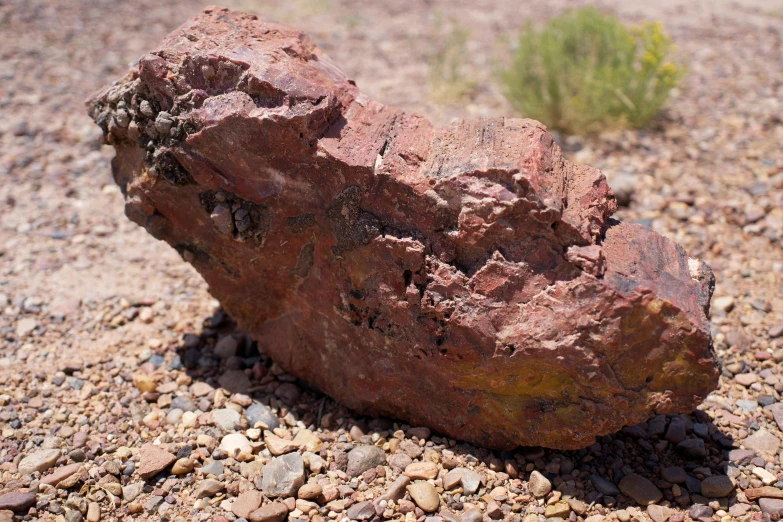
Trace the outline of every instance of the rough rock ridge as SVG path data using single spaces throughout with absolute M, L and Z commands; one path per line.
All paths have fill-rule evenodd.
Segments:
M 123 78 L 88 100 L 89 111 L 116 149 L 113 174 L 125 196 L 127 216 L 178 250 L 201 273 L 220 302 L 278 363 L 357 411 L 400 418 L 482 446 L 504 449 L 525 445 L 570 449 L 588 446 L 596 437 L 644 420 L 651 413 L 688 412 L 716 387 L 719 372 L 706 317 L 714 281 L 709 266 L 688 256 L 679 245 L 641 226 L 613 221 L 615 200 L 600 171 L 566 161 L 544 126 L 532 120 L 503 118 L 461 121 L 436 129 L 426 120 L 368 99 L 300 30 L 242 13 L 211 6 L 172 33 Z

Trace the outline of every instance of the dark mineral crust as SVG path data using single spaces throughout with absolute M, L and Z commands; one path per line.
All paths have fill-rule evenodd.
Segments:
M 599 436 L 642 421 L 654 413 L 690 412 L 717 384 L 719 370 L 706 317 L 714 281 L 708 265 L 689 257 L 677 244 L 641 226 L 610 220 L 617 203 L 599 170 L 567 162 L 543 124 L 527 119 L 497 118 L 461 121 L 436 129 L 427 120 L 368 99 L 300 30 L 249 15 L 211 6 L 171 34 L 123 78 L 88 101 L 90 113 L 117 151 L 112 171 L 125 196 L 127 216 L 170 245 L 198 269 L 224 307 L 276 362 L 358 412 L 402 419 L 481 446 L 502 449 L 525 445 L 570 449 L 588 446 Z

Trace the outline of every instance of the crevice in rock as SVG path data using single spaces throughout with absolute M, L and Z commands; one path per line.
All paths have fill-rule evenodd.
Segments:
M 216 230 L 223 235 L 228 235 L 239 241 L 253 240 L 263 246 L 265 242 L 265 237 L 268 232 L 274 217 L 267 206 L 258 204 L 222 190 L 218 191 L 203 191 L 198 194 L 200 203 L 212 222 Z

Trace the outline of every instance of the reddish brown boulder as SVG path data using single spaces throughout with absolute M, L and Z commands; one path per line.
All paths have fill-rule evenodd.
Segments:
M 400 418 L 455 438 L 494 448 L 536 445 L 559 448 L 583 448 L 598 436 L 644 420 L 651 413 L 688 412 L 717 385 L 718 369 L 706 316 L 713 280 L 708 266 L 687 256 L 680 246 L 640 226 L 610 220 L 616 202 L 600 171 L 566 161 L 544 126 L 532 120 L 503 118 L 461 121 L 436 129 L 426 120 L 368 99 L 301 31 L 241 13 L 210 7 L 171 34 L 124 78 L 89 100 L 89 111 L 118 153 L 113 163 L 114 177 L 126 197 L 126 215 L 175 248 L 200 271 L 221 303 L 278 363 L 357 411 Z

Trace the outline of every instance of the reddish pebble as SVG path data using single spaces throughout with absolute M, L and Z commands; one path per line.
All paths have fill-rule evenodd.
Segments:
M 261 380 L 266 374 L 266 368 L 262 365 L 260 363 L 256 363 L 253 367 L 252 370 L 252 374 L 253 380 Z
M 77 431 L 73 436 L 73 446 L 76 450 L 76 448 L 81 448 L 85 446 L 88 438 L 88 433 L 81 431 Z
M 376 479 L 377 475 L 375 468 L 372 468 L 364 472 L 363 476 L 363 480 L 367 483 L 371 483 Z
M 150 375 L 154 373 L 156 371 L 157 367 L 153 364 L 150 362 L 145 362 L 139 366 L 139 371 L 145 374 Z

